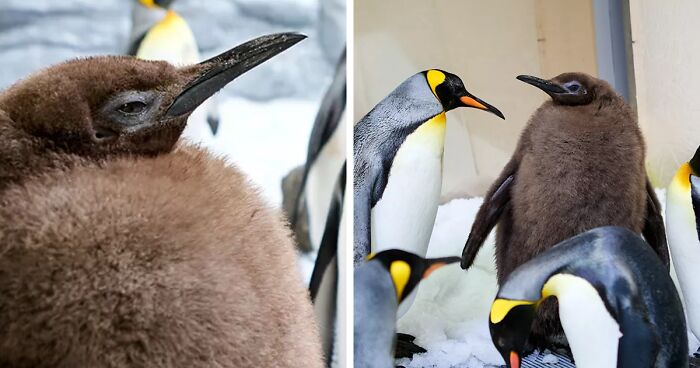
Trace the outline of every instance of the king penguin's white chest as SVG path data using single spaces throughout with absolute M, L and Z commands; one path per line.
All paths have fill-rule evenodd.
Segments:
M 684 166 L 675 176 L 667 191 L 666 217 L 668 241 L 672 259 L 685 304 L 689 325 L 694 334 L 700 333 L 700 289 L 697 284 L 700 280 L 700 244 L 696 227 L 695 216 L 692 206 L 689 177 L 690 173 L 689 167 Z
M 609 313 L 595 288 L 581 277 L 568 274 L 559 274 L 550 278 L 543 288 L 543 295 L 555 295 L 558 299 L 560 320 L 578 368 L 617 368 L 619 340 L 622 335 L 619 324 Z
M 406 250 L 424 257 L 426 254 L 438 207 L 442 183 L 442 164 L 446 121 L 445 114 L 441 113 L 419 127 L 409 135 L 399 149 L 392 163 L 385 189 L 381 198 L 373 208 L 371 215 L 371 243 L 372 253 L 394 248 Z

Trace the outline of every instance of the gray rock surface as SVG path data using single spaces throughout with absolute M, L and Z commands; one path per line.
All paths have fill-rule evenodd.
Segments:
M 247 40 L 263 34 L 287 31 L 295 31 L 309 35 L 308 39 L 268 63 L 261 65 L 255 73 L 246 74 L 224 90 L 225 94 L 256 100 L 265 100 L 278 97 L 291 97 L 318 100 L 329 83 L 337 55 L 345 43 L 345 31 L 344 0 L 175 0 L 173 8 L 187 20 L 195 35 L 204 58 L 215 55 Z M 0 5 L 0 58 L 3 62 L 0 71 L 0 89 L 4 89 L 18 79 L 45 66 L 76 57 L 103 54 L 121 54 L 126 49 L 130 25 L 131 6 L 135 6 L 136 0 L 105 0 L 101 1 L 83 0 L 1 0 Z

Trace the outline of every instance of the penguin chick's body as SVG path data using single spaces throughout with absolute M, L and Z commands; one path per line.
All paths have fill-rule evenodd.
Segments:
M 462 81 L 454 74 L 434 69 L 415 74 L 401 84 L 354 126 L 354 263 L 357 268 L 370 252 L 378 252 L 388 245 L 395 245 L 420 256 L 425 256 L 438 207 L 442 178 L 442 160 L 446 119 L 445 112 L 458 107 L 473 107 L 491 112 L 502 118 L 500 111 L 475 97 L 466 91 Z
M 292 242 L 279 215 L 267 207 L 240 172 L 199 149 L 176 145 L 192 111 L 228 82 L 300 41 L 304 36 L 286 33 L 260 37 L 198 64 L 177 68 L 165 62 L 144 61 L 129 57 L 96 57 L 69 61 L 38 72 L 0 93 L 0 311 L 0 367 L 201 367 L 322 366 L 319 340 L 308 296 L 297 273 Z
M 397 309 L 407 296 L 413 293 L 421 280 L 427 277 L 435 270 L 445 265 L 460 261 L 459 257 L 449 257 L 430 259 L 425 259 L 414 254 L 397 249 L 390 249 L 371 256 L 369 260 L 354 270 L 354 368 L 394 368 L 394 351 L 396 339 L 396 329 Z
M 637 234 L 621 227 L 603 227 L 591 230 L 567 240 L 544 252 L 516 269 L 504 280 L 492 306 L 489 323 L 493 342 L 510 368 L 519 368 L 532 321 L 543 300 L 554 296 L 559 302 L 559 313 L 577 368 L 607 368 L 624 367 L 647 368 L 675 368 L 688 367 L 688 346 L 685 321 L 681 302 L 667 268 Z
M 318 338 L 306 290 L 297 276 L 294 248 L 279 214 L 266 207 L 244 176 L 224 163 L 195 148 L 185 147 L 173 153 L 152 158 L 127 158 L 95 164 L 78 163 L 73 169 L 55 171 L 4 191 L 0 213 L 0 238 L 1 250 L 0 301 L 0 366 L 68 367 L 178 366 L 209 367 L 322 366 Z
M 698 148 L 692 159 L 681 165 L 667 189 L 666 214 L 666 220 L 669 246 L 679 284 L 685 304 L 689 327 L 695 336 L 700 336 L 700 289 L 697 284 L 700 279 L 700 235 L 698 231 L 700 222 L 700 163 L 700 148 Z
M 669 262 L 660 207 L 646 176 L 644 165 L 644 142 L 633 111 L 618 94 L 605 82 L 581 73 L 565 73 L 548 82 L 532 77 L 522 77 L 524 81 L 543 89 L 554 98 L 536 110 L 522 133 L 514 154 L 488 192 L 475 220 L 463 252 L 462 268 L 470 267 L 479 248 L 494 225 L 498 223 L 496 238 L 496 261 L 499 284 L 516 268 L 561 241 L 588 229 L 608 225 L 621 226 L 644 235 L 667 267 Z M 550 343 L 561 343 L 561 328 L 556 315 L 556 306 L 549 300 L 539 315 L 533 333 L 535 347 L 545 347 Z

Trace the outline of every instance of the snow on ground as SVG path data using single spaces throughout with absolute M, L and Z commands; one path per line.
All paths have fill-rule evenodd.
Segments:
M 271 205 L 279 207 L 282 199 L 281 180 L 293 168 L 305 162 L 308 140 L 318 107 L 318 101 L 297 99 L 279 99 L 263 102 L 258 102 L 241 98 L 228 98 L 221 101 L 219 108 L 221 118 L 218 132 L 212 143 L 207 144 L 215 154 L 223 155 L 248 176 L 256 186 L 260 188 L 265 199 Z
M 413 360 L 405 359 L 398 360 L 396 364 L 408 367 L 428 367 L 445 368 L 450 367 L 469 368 L 498 367 L 504 363 L 491 341 L 488 326 L 489 307 L 497 291 L 494 257 L 494 234 L 490 234 L 477 257 L 474 266 L 465 273 L 458 264 L 443 267 L 421 283 L 413 306 L 398 322 L 398 331 L 414 335 L 417 343 L 429 352 L 414 356 Z M 484 199 L 480 198 L 456 199 L 439 208 L 427 256 L 436 257 L 460 255 L 477 211 Z M 565 359 L 557 358 L 552 355 L 543 354 L 529 357 L 522 367 L 567 367 L 571 364 Z M 690 352 L 695 352 L 700 344 L 689 331 Z M 656 190 L 662 206 L 665 206 L 665 190 Z

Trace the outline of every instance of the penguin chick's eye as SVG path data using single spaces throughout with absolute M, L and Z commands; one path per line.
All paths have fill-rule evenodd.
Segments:
M 125 103 L 119 106 L 118 110 L 122 113 L 128 115 L 135 115 L 143 112 L 147 107 L 146 103 L 139 101 L 133 101 L 131 102 Z
M 566 85 L 564 86 L 570 91 L 568 92 L 576 93 L 580 92 L 585 94 L 586 93 L 585 89 L 581 91 L 582 87 L 578 82 L 573 82 Z

